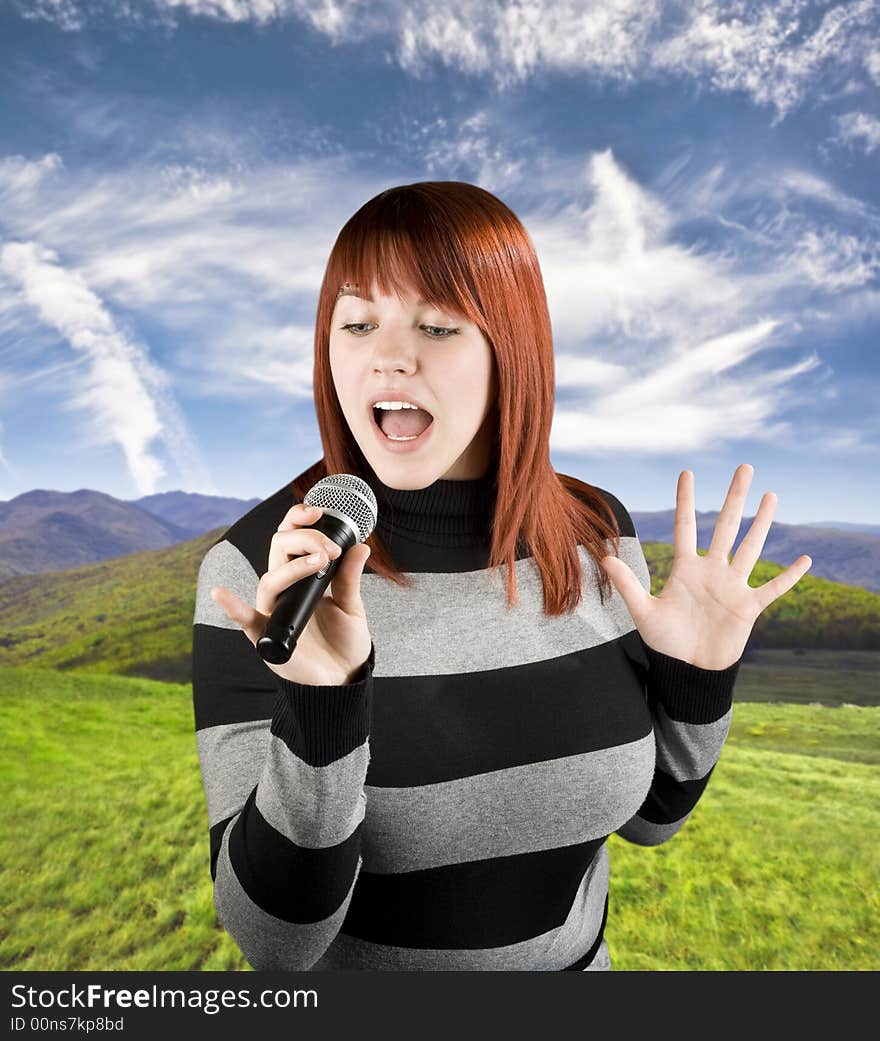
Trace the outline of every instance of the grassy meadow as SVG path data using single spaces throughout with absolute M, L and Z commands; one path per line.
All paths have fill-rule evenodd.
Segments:
M 6 970 L 250 970 L 236 946 L 215 919 L 209 866 L 207 821 L 196 751 L 189 685 L 148 679 L 30 667 L 0 667 L 3 746 L 0 767 L 3 786 L 0 879 L 5 900 L 0 929 L 0 967 Z M 616 969 L 770 970 L 873 969 L 880 967 L 877 828 L 879 707 L 856 705 L 779 704 L 768 676 L 786 669 L 780 658 L 754 665 L 768 671 L 755 682 L 766 703 L 736 702 L 731 736 L 703 798 L 679 836 L 652 850 L 611 837 L 611 894 L 607 937 Z M 874 660 L 861 662 L 866 678 Z

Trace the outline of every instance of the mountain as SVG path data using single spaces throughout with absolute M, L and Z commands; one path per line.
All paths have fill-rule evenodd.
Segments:
M 179 682 L 190 681 L 192 628 L 199 563 L 209 548 L 224 531 L 222 527 L 185 543 L 58 572 L 17 577 L 0 584 L 0 665 L 37 665 L 50 668 L 134 675 Z M 841 648 L 864 651 L 880 651 L 880 595 L 807 575 L 783 598 L 770 606 L 759 618 L 749 642 L 748 651 L 766 648 Z M 662 590 L 672 561 L 672 545 L 648 542 L 645 547 L 655 595 Z M 781 571 L 780 565 L 759 561 L 753 574 L 752 585 L 762 584 Z
M 36 490 L 0 504 L 0 582 L 14 576 L 71 568 L 136 552 L 177 544 L 219 527 L 227 528 L 261 500 L 244 500 L 173 491 L 126 501 L 86 489 L 71 493 Z M 773 523 L 761 557 L 787 565 L 804 552 L 813 557 L 811 575 L 880 592 L 880 536 L 852 527 L 842 530 L 815 526 Z M 641 541 L 672 542 L 674 510 L 632 513 Z M 718 512 L 698 512 L 698 546 L 708 549 Z M 740 528 L 741 537 L 747 531 L 752 518 L 744 518 Z
M 100 560 L 126 555 L 138 550 L 158 548 L 174 544 L 191 537 L 190 533 L 136 506 L 100 492 L 83 489 L 69 493 L 34 489 L 6 502 L 0 502 L 0 581 L 17 575 L 38 573 L 79 566 Z
M 849 522 L 824 521 L 826 522 L 808 522 L 802 526 L 835 529 L 845 531 L 851 531 L 880 536 L 880 525 L 876 524 L 857 523 Z
M 771 527 L 761 555 L 763 559 L 776 561 L 787 566 L 804 553 L 812 557 L 811 575 L 880 593 L 880 536 L 853 530 L 839 530 L 814 526 L 774 523 Z M 673 542 L 674 510 L 652 512 L 635 512 L 631 513 L 640 541 Z M 697 512 L 697 543 L 700 548 L 708 549 L 719 512 Z M 734 552 L 747 532 L 753 519 L 744 517 L 734 547 Z
M 229 526 L 258 502 L 174 492 L 145 497 L 136 501 L 125 501 L 97 491 L 82 489 L 74 492 L 32 490 L 0 504 L 0 582 L 18 575 L 35 574 L 70 568 L 134 553 L 178 544 L 214 528 Z
M 228 527 L 260 502 L 258 498 L 246 500 L 177 491 L 172 491 L 143 497 L 129 502 L 188 533 L 193 537 L 220 526 Z

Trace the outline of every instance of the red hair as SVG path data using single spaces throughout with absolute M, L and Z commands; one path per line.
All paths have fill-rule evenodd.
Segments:
M 583 545 L 596 563 L 601 602 L 611 591 L 610 579 L 597 562 L 609 553 L 604 540 L 611 540 L 616 554 L 619 548 L 619 529 L 610 505 L 596 489 L 578 479 L 554 472 L 549 456 L 549 437 L 553 415 L 555 383 L 551 325 L 542 277 L 534 246 L 519 219 L 501 200 L 482 188 L 461 181 L 417 182 L 388 189 L 367 202 L 343 225 L 330 254 L 319 294 L 315 332 L 314 397 L 324 457 L 293 480 L 292 487 L 301 500 L 318 479 L 332 473 L 362 473 L 365 459 L 349 428 L 336 395 L 329 360 L 329 340 L 332 316 L 340 287 L 347 282 L 369 287 L 375 283 L 384 295 L 417 292 L 427 303 L 462 315 L 480 328 L 494 351 L 498 377 L 498 400 L 495 408 L 497 491 L 488 566 L 507 565 L 507 606 L 517 603 L 514 563 L 519 546 L 533 557 L 542 577 L 545 614 L 556 615 L 573 610 L 581 600 L 582 570 L 577 545 Z M 370 537 L 369 570 L 404 586 L 411 585 L 375 532 Z

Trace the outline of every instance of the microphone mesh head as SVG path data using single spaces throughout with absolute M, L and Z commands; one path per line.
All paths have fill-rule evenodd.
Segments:
M 342 473 L 325 476 L 309 490 L 304 499 L 304 504 L 339 513 L 350 519 L 359 534 L 359 541 L 364 542 L 371 534 L 377 521 L 378 511 L 376 496 L 368 484 L 356 475 Z

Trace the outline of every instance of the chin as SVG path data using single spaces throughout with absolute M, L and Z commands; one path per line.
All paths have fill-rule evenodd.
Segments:
M 404 456 L 394 457 L 363 453 L 379 480 L 388 487 L 400 490 L 417 490 L 428 487 L 441 477 L 452 466 L 452 462 L 440 463 L 425 459 L 409 459 Z

